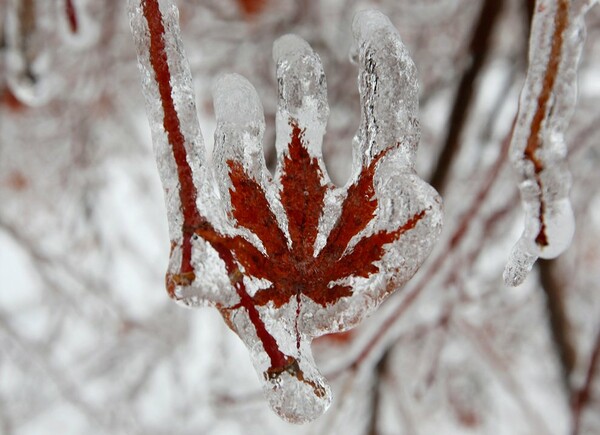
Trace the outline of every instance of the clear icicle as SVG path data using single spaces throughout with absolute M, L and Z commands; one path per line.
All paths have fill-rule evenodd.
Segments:
M 284 419 L 297 424 L 314 420 L 326 411 L 331 402 L 331 390 L 315 365 L 310 346 L 314 337 L 351 328 L 374 310 L 390 293 L 409 280 L 428 255 L 441 231 L 441 198 L 413 170 L 419 135 L 416 68 L 392 25 L 384 15 L 373 11 L 359 13 L 354 21 L 363 119 L 355 140 L 354 176 L 343 189 L 332 186 L 322 159 L 321 146 L 329 113 L 324 72 L 319 57 L 303 39 L 289 34 L 279 39 L 274 47 L 279 93 L 277 132 L 278 167 L 274 179 L 266 169 L 261 143 L 265 125 L 263 110 L 256 91 L 246 79 L 235 74 L 222 77 L 213 88 L 217 128 L 215 134 L 214 171 L 206 165 L 189 72 L 179 34 L 176 7 L 168 0 L 130 0 L 130 19 L 137 50 L 157 161 L 165 192 L 172 248 L 166 286 L 171 297 L 189 306 L 208 303 L 218 308 L 227 323 L 247 346 L 271 407 Z
M 556 258 L 569 247 L 574 231 L 574 217 L 568 196 L 571 184 L 571 176 L 567 166 L 567 149 L 564 137 L 576 104 L 576 76 L 579 59 L 585 38 L 584 15 L 596 1 L 537 0 L 533 19 L 529 50 L 529 66 L 525 83 L 521 94 L 519 108 L 510 149 L 511 160 L 521 179 L 519 187 L 525 215 L 525 226 L 521 237 L 512 250 L 504 274 L 504 280 L 507 285 L 516 286 L 522 283 L 538 258 Z

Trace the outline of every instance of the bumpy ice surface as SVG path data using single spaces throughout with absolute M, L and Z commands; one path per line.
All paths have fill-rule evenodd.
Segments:
M 271 407 L 284 419 L 299 424 L 319 417 L 331 403 L 331 390 L 313 362 L 310 343 L 315 336 L 350 329 L 414 274 L 431 250 L 441 228 L 441 202 L 436 192 L 415 174 L 414 163 L 419 137 L 417 76 L 415 66 L 390 21 L 378 11 L 358 13 L 353 26 L 358 56 L 362 120 L 355 138 L 353 175 L 343 189 L 332 185 L 322 160 L 321 145 L 329 113 L 322 63 L 307 43 L 295 35 L 282 36 L 273 49 L 279 87 L 279 107 L 276 121 L 278 162 L 275 177 L 266 169 L 261 143 L 265 125 L 261 103 L 253 86 L 238 74 L 222 77 L 214 86 L 214 104 L 217 121 L 213 168 L 207 164 L 195 106 L 190 73 L 179 34 L 177 9 L 170 1 L 132 0 L 130 4 L 131 25 L 137 49 L 157 161 L 167 201 L 172 251 L 166 280 L 169 296 L 187 306 L 213 305 L 248 347 Z

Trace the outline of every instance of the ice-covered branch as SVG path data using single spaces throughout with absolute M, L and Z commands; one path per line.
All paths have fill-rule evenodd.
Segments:
M 316 368 L 309 345 L 315 336 L 342 331 L 352 328 L 414 274 L 430 252 L 441 229 L 441 200 L 435 191 L 415 174 L 414 166 L 419 137 L 417 69 L 388 18 L 377 11 L 358 13 L 353 26 L 359 67 L 362 120 L 355 142 L 353 175 L 344 189 L 331 184 L 322 158 L 321 145 L 329 111 L 323 67 L 318 56 L 304 40 L 291 34 L 278 39 L 273 49 L 279 88 L 279 108 L 276 119 L 278 163 L 275 180 L 266 169 L 261 143 L 265 127 L 263 109 L 254 87 L 238 74 L 222 77 L 213 89 L 216 119 L 214 169 L 207 166 L 194 101 L 191 76 L 179 34 L 177 10 L 170 0 L 130 0 L 130 14 L 159 169 L 165 191 L 172 246 L 166 286 L 171 297 L 189 306 L 208 303 L 218 308 L 227 323 L 248 346 L 272 408 L 285 419 L 298 423 L 313 420 L 326 410 L 331 400 L 329 386 Z
M 571 205 L 568 197 L 571 184 L 571 175 L 567 167 L 565 136 L 576 102 L 576 73 L 580 55 L 585 38 L 584 15 L 597 0 L 574 1 L 568 0 L 537 0 L 534 12 L 529 50 L 529 66 L 525 83 L 521 94 L 518 114 L 510 150 L 511 160 L 521 179 L 519 187 L 525 215 L 525 227 L 521 237 L 512 250 L 504 274 L 505 284 L 513 286 L 521 284 L 538 258 L 555 258 L 568 248 L 574 232 L 574 220 Z

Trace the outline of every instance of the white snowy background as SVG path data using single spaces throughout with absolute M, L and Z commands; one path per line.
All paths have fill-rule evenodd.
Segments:
M 455 0 L 400 1 L 316 0 L 270 0 L 252 14 L 242 10 L 248 1 L 178 0 L 183 38 L 195 80 L 203 132 L 209 149 L 214 128 L 209 88 L 218 73 L 236 72 L 244 75 L 257 87 L 267 114 L 266 157 L 272 164 L 276 86 L 270 46 L 281 34 L 296 33 L 307 39 L 324 61 L 331 112 L 325 144 L 325 159 L 333 179 L 341 185 L 349 175 L 352 137 L 358 125 L 359 111 L 356 68 L 348 59 L 353 11 L 369 6 L 379 8 L 391 18 L 413 56 L 420 74 L 422 139 L 416 169 L 426 179 L 431 178 L 446 142 L 452 113 L 464 102 L 468 111 L 442 192 L 446 216 L 443 237 L 422 270 L 360 327 L 344 335 L 320 338 L 313 345 L 318 365 L 334 387 L 334 401 L 329 411 L 314 423 L 300 427 L 283 422 L 268 408 L 246 350 L 213 309 L 186 310 L 173 303 L 165 293 L 164 278 L 169 251 L 165 209 L 140 89 L 138 73 L 124 1 L 72 0 L 80 26 L 74 35 L 69 29 L 63 0 L 3 0 L 0 9 L 0 434 L 45 434 L 589 434 L 600 434 L 600 178 L 600 7 L 586 15 L 587 37 L 579 70 L 579 102 L 566 136 L 573 183 L 571 194 L 577 227 L 572 245 L 559 259 L 538 264 L 522 286 L 510 289 L 503 284 L 502 270 L 524 223 L 517 191 L 518 179 L 505 152 L 526 71 L 530 9 L 521 0 L 501 0 L 481 65 L 470 79 L 473 96 L 461 101 L 460 82 L 474 68 L 473 36 L 487 1 Z

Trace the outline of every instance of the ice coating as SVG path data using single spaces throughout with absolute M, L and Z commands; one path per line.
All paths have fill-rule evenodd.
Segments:
M 596 1 L 537 0 L 533 19 L 529 50 L 529 65 L 525 83 L 521 93 L 518 113 L 510 148 L 510 158 L 521 179 L 519 187 L 525 216 L 525 226 L 521 237 L 513 248 L 504 272 L 504 280 L 507 285 L 516 286 L 522 283 L 538 258 L 555 258 L 567 249 L 572 239 L 575 227 L 573 213 L 568 196 L 571 184 L 571 175 L 567 166 L 567 148 L 564 137 L 576 104 L 576 76 L 578 63 L 585 38 L 584 15 Z
M 362 122 L 355 140 L 353 176 L 343 189 L 331 184 L 320 152 L 328 115 L 325 75 L 319 58 L 305 41 L 291 34 L 277 40 L 273 52 L 277 70 L 279 107 L 276 118 L 278 165 L 274 178 L 266 169 L 261 143 L 265 125 L 261 102 L 250 82 L 236 74 L 221 77 L 213 87 L 217 127 L 215 133 L 214 169 L 207 166 L 195 108 L 190 74 L 179 35 L 176 7 L 168 0 L 129 0 L 130 19 L 137 50 L 158 167 L 165 191 L 172 248 L 166 281 L 169 296 L 186 305 L 210 304 L 218 309 L 229 326 L 246 344 L 272 409 L 288 422 L 301 423 L 316 419 L 326 411 L 332 400 L 330 388 L 314 363 L 310 345 L 313 337 L 350 328 L 375 309 L 387 295 L 407 281 L 427 257 L 441 230 L 441 202 L 437 193 L 414 173 L 414 156 L 418 140 L 416 69 L 393 26 L 381 13 L 370 11 L 358 14 L 354 23 L 359 62 L 359 84 L 363 109 Z
M 295 35 L 285 35 L 275 41 L 273 48 L 273 56 L 277 69 L 278 91 L 278 108 L 276 116 L 276 125 L 277 137 L 276 146 L 280 163 L 288 147 L 289 138 L 292 131 L 290 119 L 296 120 L 304 129 L 304 135 L 311 154 L 318 159 L 318 163 L 324 173 L 324 167 L 320 161 L 322 140 L 324 134 L 329 113 L 325 76 L 321 62 L 318 56 L 311 48 L 307 42 Z
M 265 167 L 262 149 L 262 139 L 265 127 L 264 114 L 261 102 L 253 86 L 244 78 L 236 74 L 230 74 L 219 79 L 213 88 L 214 108 L 217 124 L 215 135 L 214 161 L 218 184 L 223 198 L 229 201 L 229 190 L 231 186 L 231 181 L 229 177 L 229 168 L 227 162 L 233 160 L 243 163 L 247 170 L 255 179 L 262 181 L 263 177 L 268 175 Z
M 361 99 L 361 126 L 354 143 L 359 146 L 354 156 L 359 159 L 358 165 L 365 159 L 370 159 L 383 148 L 392 144 L 398 144 L 400 152 L 394 153 L 395 163 L 403 170 L 411 171 L 414 166 L 416 150 L 420 136 L 420 127 L 418 119 L 418 80 L 416 68 L 406 48 L 402 43 L 399 35 L 386 16 L 376 11 L 365 11 L 355 17 L 352 28 L 357 46 L 353 51 L 358 51 L 358 63 L 362 66 L 359 76 L 359 88 Z M 395 61 L 389 63 L 388 58 Z

